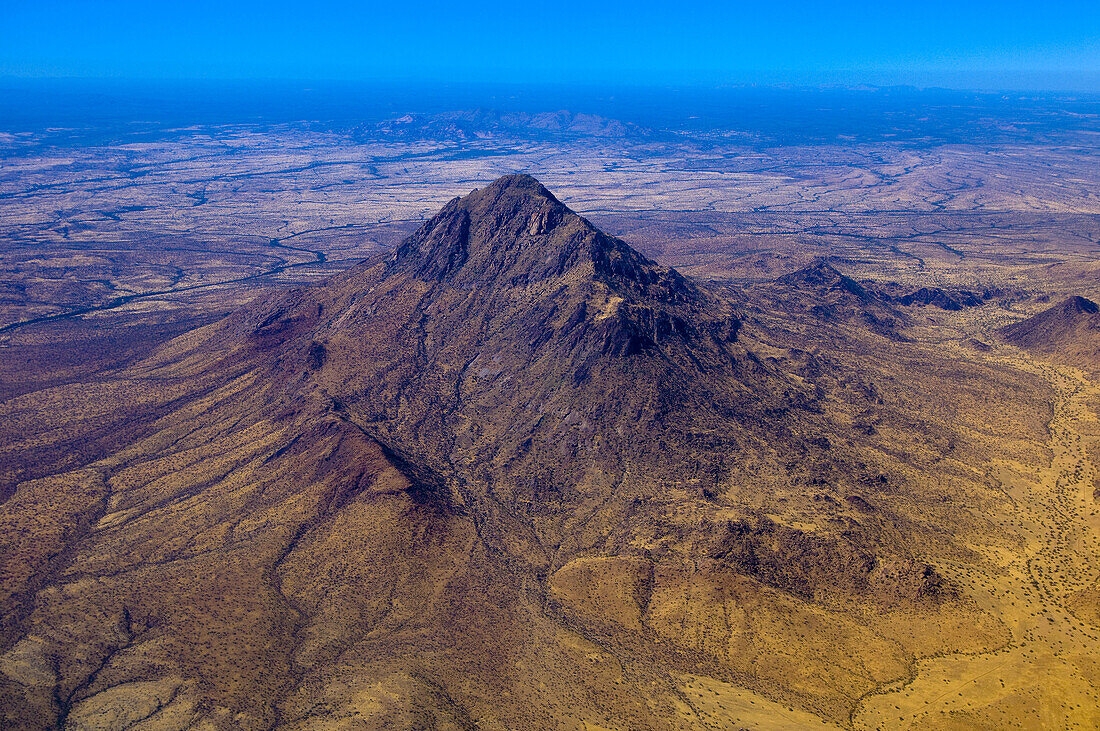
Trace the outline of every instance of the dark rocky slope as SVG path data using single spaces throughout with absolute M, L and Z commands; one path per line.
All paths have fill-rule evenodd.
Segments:
M 1009 342 L 1020 347 L 1043 355 L 1056 356 L 1089 370 L 1100 368 L 1100 306 L 1091 300 L 1078 296 L 1073 296 L 1058 304 L 1020 322 L 1002 328 L 999 333 Z

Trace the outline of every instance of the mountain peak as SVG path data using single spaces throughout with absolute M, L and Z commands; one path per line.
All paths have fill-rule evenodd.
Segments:
M 391 269 L 407 272 L 424 281 L 485 280 L 506 272 L 515 277 L 544 277 L 567 267 L 580 241 L 596 230 L 563 205 L 534 178 L 528 175 L 509 175 L 498 179 L 488 186 L 448 202 L 440 212 L 427 221 L 402 244 L 390 258 Z
M 458 463 L 514 459 L 520 465 L 532 442 L 552 451 L 572 428 L 547 414 L 585 413 L 589 431 L 605 444 L 623 444 L 627 435 L 670 420 L 673 409 L 684 424 L 712 411 L 723 414 L 763 408 L 777 380 L 737 344 L 740 321 L 731 304 L 671 269 L 656 264 L 567 208 L 532 177 L 517 174 L 452 200 L 386 258 L 368 261 L 312 289 L 291 294 L 249 314 L 248 330 L 258 348 L 297 374 L 307 373 L 379 442 L 445 472 Z
M 1072 296 L 1065 301 L 1062 305 L 1063 312 L 1072 313 L 1094 314 L 1100 311 L 1100 307 L 1097 303 L 1082 296 Z
M 523 173 L 517 173 L 499 177 L 486 188 L 487 190 L 512 191 L 531 194 L 557 201 L 555 197 L 533 176 Z
M 633 250 L 629 245 L 596 229 L 591 223 L 568 208 L 531 175 L 519 174 L 501 177 L 488 186 L 451 201 L 407 239 L 389 258 L 387 275 L 408 274 L 424 282 L 445 283 L 460 290 L 498 291 L 557 280 L 575 287 L 582 280 L 597 281 L 619 293 L 630 292 L 675 299 L 693 295 L 702 296 L 693 285 L 675 271 L 660 266 Z
M 826 259 L 822 258 L 803 268 L 779 278 L 778 283 L 803 289 L 811 289 L 819 291 L 838 291 L 845 292 L 861 299 L 868 299 L 869 295 L 863 286 L 834 268 Z

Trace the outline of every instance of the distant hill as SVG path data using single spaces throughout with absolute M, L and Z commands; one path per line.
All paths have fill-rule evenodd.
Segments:
M 1060 357 L 1076 365 L 1091 369 L 1100 368 L 1100 305 L 1082 296 L 1072 296 L 1064 301 L 1025 320 L 1002 328 L 999 332 L 1009 342 L 1022 348 L 1041 354 Z
M 782 276 L 777 280 L 780 284 L 804 290 L 812 290 L 828 296 L 833 303 L 854 304 L 866 304 L 877 298 L 856 281 L 838 271 L 823 258 L 806 267 Z
M 950 311 L 957 311 L 967 307 L 980 306 L 983 301 L 979 296 L 967 290 L 960 290 L 949 292 L 937 287 L 922 287 L 917 290 L 896 299 L 899 304 L 906 306 L 931 306 Z
M 902 338 L 896 329 L 907 323 L 907 315 L 891 306 L 890 298 L 844 275 L 825 260 L 821 259 L 801 269 L 782 276 L 775 281 L 789 296 L 789 306 L 796 307 L 800 304 L 819 320 L 857 322 L 880 334 L 893 339 Z

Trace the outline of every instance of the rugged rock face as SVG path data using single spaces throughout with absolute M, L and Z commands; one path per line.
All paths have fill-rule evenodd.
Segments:
M 967 618 L 947 583 L 909 549 L 919 529 L 889 506 L 920 503 L 924 491 L 889 482 L 849 440 L 882 401 L 873 385 L 845 375 L 811 352 L 764 358 L 731 302 L 596 230 L 528 176 L 509 176 L 449 204 L 396 250 L 313 287 L 278 295 L 172 342 L 115 381 L 53 395 L 59 422 L 78 430 L 108 411 L 127 413 L 94 461 L 44 470 L 17 484 L 0 517 L 0 576 L 4 576 L 0 709 L 10 727 L 145 723 L 245 728 L 385 727 L 514 728 L 616 723 L 637 728 L 701 727 L 708 721 L 681 703 L 681 672 L 723 677 L 838 720 L 874 685 L 904 675 L 909 659 L 877 618 L 885 610 Z M 875 308 L 865 289 L 824 264 L 789 280 L 793 298 Z M 842 428 L 831 421 L 823 382 L 845 390 L 845 411 Z M 768 516 L 766 506 L 803 516 L 797 527 Z M 928 433 L 896 418 L 876 422 L 884 429 Z M 993 632 L 976 624 L 967 641 L 981 646 Z M 921 647 L 939 647 L 931 630 Z

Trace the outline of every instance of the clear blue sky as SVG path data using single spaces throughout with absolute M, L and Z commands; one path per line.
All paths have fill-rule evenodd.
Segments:
M 1100 88 L 1100 0 L 1029 2 L 1013 0 L 887 0 L 834 3 L 799 0 L 757 0 L 752 3 L 708 1 L 453 0 L 449 2 L 308 0 L 292 3 L 250 0 L 0 0 L 0 75 L 183 78 L 385 79 L 439 81 L 723 83 L 905 83 L 982 88 Z

